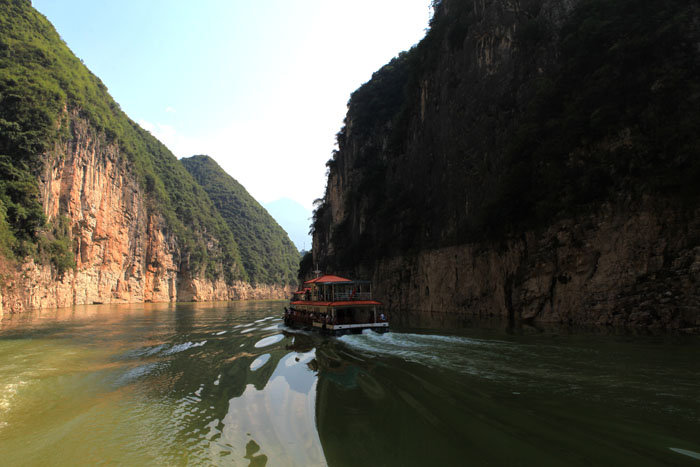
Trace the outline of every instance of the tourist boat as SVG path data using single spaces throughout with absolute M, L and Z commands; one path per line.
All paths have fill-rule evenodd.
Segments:
M 371 281 L 352 280 L 332 275 L 323 275 L 314 279 L 304 282 L 302 288 L 294 293 L 289 308 L 285 308 L 284 321 L 286 325 L 295 327 L 308 328 L 325 333 L 333 334 L 358 333 L 365 329 L 370 329 L 380 332 L 388 330 L 389 323 L 384 314 L 376 309 L 381 306 L 380 302 L 372 299 Z

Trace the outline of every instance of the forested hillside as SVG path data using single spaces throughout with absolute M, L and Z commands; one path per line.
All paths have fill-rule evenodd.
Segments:
M 103 83 L 74 56 L 47 20 L 32 8 L 28 0 L 4 0 L 0 12 L 0 146 L 2 178 L 1 197 L 6 214 L 2 228 L 2 238 L 6 251 L 19 257 L 29 254 L 37 254 L 40 260 L 47 252 L 53 261 L 71 263 L 64 248 L 68 244 L 57 220 L 47 226 L 39 201 L 37 185 L 39 173 L 56 142 L 70 139 L 71 119 L 75 117 L 88 120 L 96 131 L 103 134 L 107 142 L 117 144 L 123 157 L 128 159 L 140 183 L 177 237 L 195 272 L 203 269 L 212 274 L 227 274 L 229 280 L 247 278 L 246 273 L 240 266 L 236 241 L 204 192 L 193 180 L 167 148 L 126 116 L 109 94 Z M 201 231 L 206 231 L 219 241 L 216 249 L 208 249 Z
M 296 279 L 299 254 L 287 234 L 261 205 L 248 193 L 244 187 L 228 174 L 210 157 L 203 155 L 180 159 L 182 164 L 207 193 L 233 233 L 239 244 L 242 261 L 245 269 L 254 283 L 277 284 L 292 284 Z
M 129 118 L 109 94 L 105 85 L 71 52 L 50 23 L 25 0 L 0 0 L 0 247 L 4 280 L 0 286 L 3 302 L 14 309 L 87 303 L 177 300 L 197 300 L 276 296 L 271 287 L 255 291 L 243 287 L 251 278 L 241 259 L 238 240 L 205 191 L 165 146 Z M 255 283 L 285 284 L 286 277 L 269 264 L 251 263 Z M 253 249 L 266 250 L 266 246 L 246 245 L 246 251 Z M 258 238 L 247 236 L 245 242 L 258 242 Z

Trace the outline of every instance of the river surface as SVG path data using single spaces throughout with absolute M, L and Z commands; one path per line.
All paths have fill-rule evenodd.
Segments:
M 382 335 L 372 333 L 332 338 L 286 329 L 281 321 L 282 302 L 91 306 L 14 316 L 0 325 L 0 465 L 251 465 L 424 466 L 663 465 L 700 466 L 700 338 L 676 336 L 648 337 L 548 331 L 508 332 L 501 328 L 461 330 L 457 335 L 423 330 L 398 330 Z

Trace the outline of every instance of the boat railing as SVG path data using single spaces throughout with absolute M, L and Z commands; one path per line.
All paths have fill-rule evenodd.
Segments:
M 371 293 L 367 292 L 362 292 L 360 293 L 338 293 L 334 294 L 335 301 L 343 301 L 364 300 L 371 300 Z

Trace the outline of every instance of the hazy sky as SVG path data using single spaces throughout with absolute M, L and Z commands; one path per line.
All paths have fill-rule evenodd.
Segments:
M 429 0 L 197 0 L 34 0 L 32 4 L 52 22 L 67 44 L 104 83 L 125 112 L 168 146 L 179 157 L 208 153 L 262 203 L 288 196 L 309 208 L 315 198 L 322 197 L 325 185 L 325 164 L 334 149 L 335 135 L 341 128 L 349 95 L 390 59 L 419 41 L 424 35 L 430 15 Z

